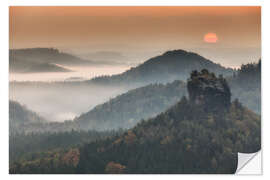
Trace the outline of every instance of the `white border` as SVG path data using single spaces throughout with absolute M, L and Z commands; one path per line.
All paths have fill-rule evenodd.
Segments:
M 90 1 L 84 0 L 9 0 L 9 2 L 2 0 L 0 8 L 1 17 L 1 34 L 1 41 L 0 77 L 1 86 L 0 89 L 0 108 L 1 116 L 0 120 L 1 124 L 0 139 L 1 144 L 0 153 L 1 161 L 0 165 L 1 179 L 9 178 L 32 179 L 62 178 L 69 179 L 79 178 L 83 179 L 96 178 L 103 179 L 107 178 L 120 180 L 120 179 L 155 178 L 155 179 L 172 178 L 172 179 L 187 178 L 195 179 L 200 178 L 209 180 L 210 179 L 222 178 L 227 179 L 228 177 L 233 178 L 247 179 L 256 177 L 257 178 L 265 178 L 269 179 L 270 167 L 267 162 L 270 160 L 269 136 L 270 120 L 269 110 L 270 104 L 270 85 L 269 81 L 270 65 L 270 54 L 269 56 L 270 46 L 269 42 L 270 38 L 270 4 L 270 0 L 187 0 L 183 1 L 177 0 L 94 0 Z M 262 85 L 262 127 L 263 153 L 263 176 L 245 176 L 201 175 L 164 175 L 160 176 L 154 175 L 146 175 L 148 176 L 138 175 L 134 176 L 130 175 L 109 175 L 75 175 L 52 175 L 48 176 L 44 175 L 26 175 L 22 176 L 14 175 L 8 175 L 8 117 L 8 40 L 8 5 L 46 5 L 57 6 L 59 5 L 64 6 L 95 5 L 93 6 L 102 5 L 104 6 L 109 5 L 115 5 L 113 6 L 121 5 L 125 6 L 130 5 L 139 5 L 146 6 L 150 5 L 159 6 L 163 5 L 168 6 L 172 5 L 187 6 L 258 6 L 262 5 Z

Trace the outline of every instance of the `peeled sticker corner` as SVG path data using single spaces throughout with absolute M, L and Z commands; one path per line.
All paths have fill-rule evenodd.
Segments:
M 261 151 L 257 151 L 259 152 L 251 153 L 238 153 L 238 162 L 237 169 L 235 174 L 240 175 L 262 175 L 261 157 Z

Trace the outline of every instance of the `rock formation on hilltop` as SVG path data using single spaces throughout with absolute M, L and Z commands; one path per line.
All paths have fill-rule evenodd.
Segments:
M 200 72 L 194 71 L 192 72 L 187 84 L 190 102 L 196 105 L 200 105 L 203 106 L 204 110 L 208 112 L 213 112 L 222 110 L 226 110 L 230 107 L 231 99 L 231 94 L 230 89 L 226 81 L 222 76 L 216 77 L 214 73 L 209 73 L 208 70 L 204 69 Z
M 261 149 L 261 125 L 260 116 L 242 106 L 240 102 L 236 100 L 231 103 L 230 100 L 231 95 L 229 87 L 226 82 L 221 76 L 218 79 L 214 74 L 210 73 L 206 69 L 199 72 L 193 71 L 188 82 L 189 99 L 184 97 L 172 107 L 156 116 L 140 122 L 134 127 L 129 129 L 121 134 L 86 144 L 80 147 L 79 160 L 78 165 L 72 169 L 65 170 L 62 166 L 56 168 L 51 164 L 53 171 L 61 174 L 73 172 L 78 173 L 100 174 L 104 173 L 151 174 L 230 174 L 236 173 L 237 165 L 237 156 L 238 152 L 247 153 L 254 153 Z M 44 163 L 39 163 L 39 165 L 36 160 L 31 162 L 14 164 L 9 172 L 13 174 L 44 172 L 49 173 L 53 172 Z

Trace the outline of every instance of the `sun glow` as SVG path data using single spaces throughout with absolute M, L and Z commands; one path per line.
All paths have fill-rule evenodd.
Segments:
M 214 33 L 208 33 L 204 35 L 204 42 L 209 43 L 217 43 L 218 39 L 217 35 Z

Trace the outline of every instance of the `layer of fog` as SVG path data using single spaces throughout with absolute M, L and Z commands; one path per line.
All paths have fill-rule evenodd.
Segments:
M 61 82 L 53 83 L 35 83 L 33 82 L 29 83 L 12 82 L 10 85 L 10 99 L 17 101 L 25 105 L 30 109 L 36 112 L 40 115 L 46 119 L 50 121 L 59 121 L 70 120 L 84 112 L 88 111 L 97 105 L 107 101 L 117 95 L 127 91 L 127 89 L 122 87 L 114 87 L 104 86 L 90 85 L 85 83 L 73 82 L 59 83 Z
M 97 105 L 102 103 L 119 94 L 126 91 L 126 88 L 92 85 L 84 83 L 80 83 L 80 81 L 103 75 L 109 75 L 118 74 L 123 72 L 130 68 L 130 66 L 124 65 L 113 66 L 105 65 L 99 65 L 101 66 L 67 67 L 73 71 L 71 72 L 24 73 L 10 73 L 9 78 L 10 82 L 10 99 L 17 101 L 25 105 L 30 109 L 36 112 L 41 116 L 50 121 L 59 121 L 70 120 L 79 115 L 90 110 Z
M 99 50 L 95 50 L 89 51 L 89 49 L 81 48 L 75 49 L 77 48 L 74 48 L 70 49 L 66 48 L 61 49 L 70 53 L 76 56 L 86 60 L 90 60 L 99 64 L 107 65 L 112 66 L 120 66 L 118 65 L 125 66 L 131 66 L 133 67 L 138 65 L 146 61 L 151 58 L 162 54 L 168 50 L 156 50 L 146 51 L 145 49 L 135 48 L 128 48 L 128 50 L 118 49 L 114 50 L 114 48 Z
M 129 69 L 131 66 L 124 65 L 112 66 L 107 65 L 104 65 L 100 66 L 89 66 L 81 67 L 83 66 L 78 67 L 78 66 L 69 67 L 67 68 L 73 71 L 71 72 L 52 72 L 32 73 L 10 73 L 9 76 L 9 80 L 12 81 L 41 81 L 45 82 L 52 81 L 60 81 L 76 79 L 77 80 L 81 79 L 82 80 L 87 79 L 91 79 L 91 78 L 103 75 L 109 75 L 118 74 L 123 72 Z

